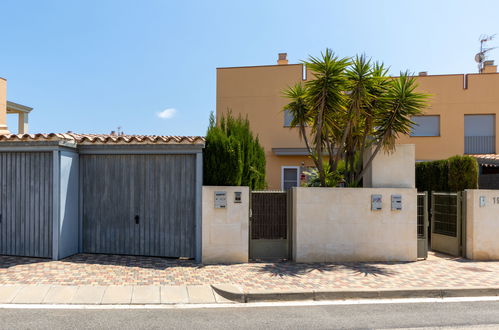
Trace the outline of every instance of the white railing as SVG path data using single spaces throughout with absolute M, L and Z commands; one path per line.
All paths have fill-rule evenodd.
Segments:
M 465 154 L 488 154 L 495 153 L 495 136 L 465 136 L 465 146 L 464 150 Z

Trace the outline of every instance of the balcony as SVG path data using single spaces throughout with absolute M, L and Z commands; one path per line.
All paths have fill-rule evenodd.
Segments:
M 496 136 L 465 136 L 465 140 L 464 153 L 467 154 L 494 154 L 496 150 L 495 145 Z

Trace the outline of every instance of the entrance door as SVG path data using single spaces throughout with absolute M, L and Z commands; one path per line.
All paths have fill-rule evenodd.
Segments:
M 433 250 L 456 256 L 460 256 L 462 252 L 462 193 L 444 193 L 432 192 L 431 205 L 432 210 L 431 229 L 431 246 Z
M 418 233 L 417 231 L 418 239 L 418 244 L 417 257 L 426 259 L 428 256 L 428 203 L 428 192 L 422 193 L 417 193 L 417 225 Z
M 288 213 L 288 193 L 284 192 L 263 191 L 251 192 L 250 233 L 250 259 L 254 260 L 277 259 L 289 259 L 290 255 L 289 245 L 290 241 L 289 237 L 290 235 Z
M 83 251 L 89 253 L 120 254 L 194 258 L 195 251 L 195 156 L 187 155 L 80 155 L 83 185 Z

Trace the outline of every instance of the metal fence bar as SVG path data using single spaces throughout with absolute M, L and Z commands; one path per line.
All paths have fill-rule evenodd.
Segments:
M 432 232 L 443 235 L 455 237 L 459 237 L 460 231 L 457 225 L 460 212 L 458 207 L 459 203 L 459 194 L 455 193 L 432 193 Z
M 266 192 L 264 193 L 252 193 L 252 212 L 251 239 L 287 239 L 288 235 L 287 220 L 287 192 Z
M 495 136 L 465 136 L 465 154 L 484 154 L 495 153 Z

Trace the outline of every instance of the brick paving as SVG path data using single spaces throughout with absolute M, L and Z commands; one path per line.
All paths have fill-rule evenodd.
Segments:
M 187 260 L 177 260 L 161 258 L 128 256 L 80 254 L 58 261 L 32 258 L 0 256 L 0 284 L 98 285 L 187 285 L 230 284 L 237 285 L 246 290 L 342 289 L 439 288 L 457 288 L 493 286 L 499 287 L 499 262 L 476 262 L 465 259 L 430 253 L 428 260 L 414 262 L 332 263 L 299 264 L 290 262 L 237 264 L 233 265 L 203 265 Z

